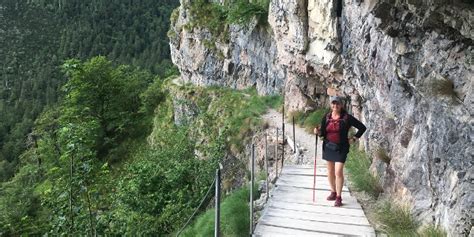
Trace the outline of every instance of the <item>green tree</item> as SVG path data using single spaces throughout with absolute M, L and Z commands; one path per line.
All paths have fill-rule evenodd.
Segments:
M 124 175 L 119 182 L 117 204 L 118 208 L 115 212 L 116 219 L 112 220 L 114 226 L 118 227 L 115 233 L 133 233 L 139 235 L 161 235 L 168 234 L 180 227 L 192 212 L 192 207 L 196 207 L 201 198 L 213 179 L 213 171 L 216 166 L 216 160 L 209 161 L 196 159 L 194 155 L 194 144 L 185 128 L 178 129 L 163 129 L 159 135 L 161 143 L 157 147 L 140 149 L 133 161 L 124 171 Z

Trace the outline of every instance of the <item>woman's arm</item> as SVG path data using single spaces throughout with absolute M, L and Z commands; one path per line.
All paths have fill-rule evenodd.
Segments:
M 354 136 L 358 138 L 360 138 L 366 130 L 366 126 L 361 122 L 357 119 L 351 115 L 349 115 L 349 123 L 352 127 L 353 126 L 358 129 L 357 133 Z

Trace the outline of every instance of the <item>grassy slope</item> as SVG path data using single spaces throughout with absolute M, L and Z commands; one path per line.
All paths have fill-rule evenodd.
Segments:
M 226 88 L 213 87 L 205 88 L 187 85 L 185 86 L 178 86 L 179 92 L 189 95 L 189 99 L 195 102 L 201 111 L 206 111 L 198 116 L 194 123 L 199 124 L 205 123 L 213 128 L 218 127 L 228 127 L 228 148 L 236 152 L 240 152 L 253 133 L 260 129 L 264 122 L 260 117 L 269 108 L 276 108 L 282 105 L 282 98 L 279 96 L 258 96 L 255 89 L 250 89 L 239 91 Z M 248 201 L 249 191 L 247 187 L 243 187 L 233 192 L 229 196 L 225 197 L 221 205 L 221 214 L 222 224 L 221 230 L 223 236 L 241 236 L 246 235 L 249 229 L 249 212 Z M 214 209 L 210 209 L 198 216 L 190 227 L 184 230 L 181 236 L 209 236 L 213 235 L 214 229 Z M 202 118 L 212 118 L 213 122 L 208 120 L 204 122 Z M 245 169 L 245 165 L 237 168 Z M 259 197 L 257 193 L 255 197 Z

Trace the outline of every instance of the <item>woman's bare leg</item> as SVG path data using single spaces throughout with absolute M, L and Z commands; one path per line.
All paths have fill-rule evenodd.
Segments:
M 335 162 L 329 161 L 325 162 L 327 163 L 328 181 L 329 181 L 330 188 L 332 192 L 336 192 L 336 185 L 335 166 Z
M 335 167 L 336 185 L 336 190 L 337 196 L 341 196 L 343 184 L 344 182 L 344 178 L 343 173 L 344 163 L 340 162 L 335 162 Z

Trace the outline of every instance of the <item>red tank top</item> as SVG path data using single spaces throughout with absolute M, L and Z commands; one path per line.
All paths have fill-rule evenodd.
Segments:
M 326 124 L 326 133 L 327 133 L 326 137 L 328 141 L 335 143 L 340 143 L 340 119 L 333 119 L 329 116 L 330 117 Z

